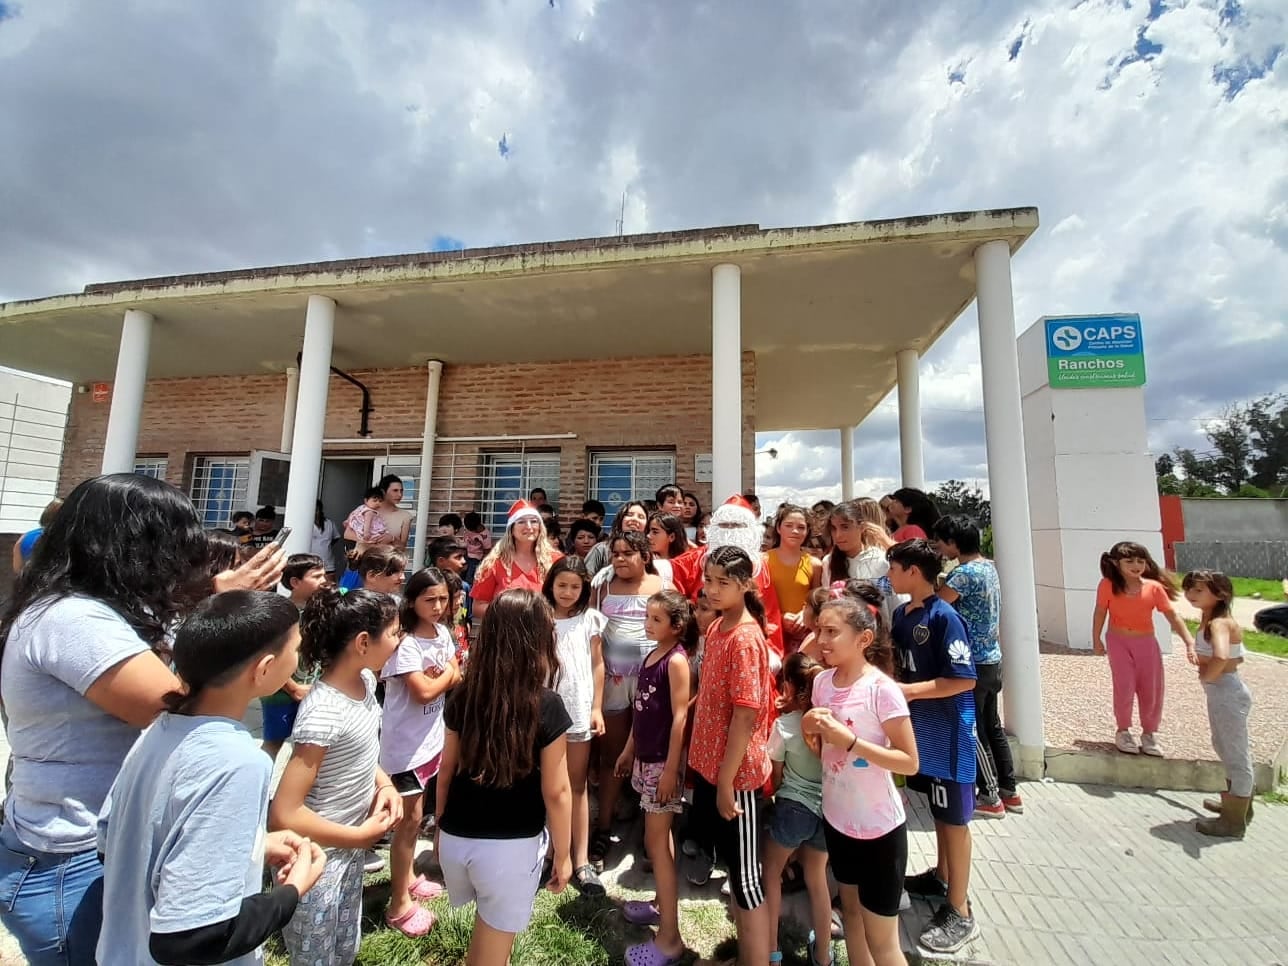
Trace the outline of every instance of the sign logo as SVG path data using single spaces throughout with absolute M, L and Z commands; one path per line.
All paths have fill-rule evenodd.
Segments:
M 111 396 L 111 384 L 101 382 L 92 384 L 92 394 L 91 398 L 94 403 L 104 403 L 109 401 Z
M 1057 318 L 1045 320 L 1049 384 L 1054 389 L 1081 388 L 1125 388 L 1142 386 L 1145 382 L 1142 330 L 1139 316 L 1132 314 Z
M 1064 325 L 1056 329 L 1052 336 L 1052 341 L 1056 346 L 1065 351 L 1074 351 L 1082 344 L 1082 335 L 1075 326 Z

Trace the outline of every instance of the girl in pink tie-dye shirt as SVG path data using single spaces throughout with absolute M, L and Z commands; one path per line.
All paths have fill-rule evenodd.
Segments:
M 842 592 L 823 606 L 818 616 L 818 647 L 829 669 L 814 680 L 811 710 L 802 721 L 805 733 L 819 736 L 822 742 L 824 830 L 833 871 L 839 884 L 848 955 L 851 962 L 902 963 L 897 918 L 908 854 L 905 812 L 891 773 L 916 774 L 919 762 L 907 704 L 899 686 L 892 680 L 893 652 L 880 608 L 880 591 L 872 587 L 872 601 Z

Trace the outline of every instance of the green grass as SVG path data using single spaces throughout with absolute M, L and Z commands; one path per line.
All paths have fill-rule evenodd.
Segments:
M 1288 657 L 1288 638 L 1259 632 L 1244 628 L 1243 633 L 1243 643 L 1248 649 L 1260 653 L 1280 657 Z M 1193 620 L 1185 620 L 1192 633 L 1197 633 L 1198 622 Z
M 1284 602 L 1285 598 L 1282 581 L 1252 578 L 1232 577 L 1231 579 L 1236 597 L 1251 598 L 1260 593 L 1260 599 L 1269 602 Z
M 1288 793 L 1285 793 L 1284 786 L 1279 786 L 1278 788 L 1262 794 L 1258 797 L 1260 801 L 1270 805 L 1284 805 L 1288 804 Z

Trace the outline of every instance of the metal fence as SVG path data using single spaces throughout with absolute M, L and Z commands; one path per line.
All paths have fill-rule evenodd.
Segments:
M 1177 570 L 1182 573 L 1198 569 L 1217 570 L 1233 576 L 1275 580 L 1288 576 L 1288 541 L 1237 541 L 1207 542 L 1187 541 L 1174 544 Z

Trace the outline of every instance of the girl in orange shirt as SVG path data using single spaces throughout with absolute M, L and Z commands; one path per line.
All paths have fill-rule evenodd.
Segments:
M 785 655 L 796 652 L 810 632 L 805 624 L 804 610 L 809 592 L 821 584 L 822 563 L 803 548 L 809 533 L 809 521 L 806 509 L 790 504 L 782 504 L 775 517 L 773 547 L 762 554 L 783 613 L 783 634 Z
M 1163 757 L 1156 733 L 1161 722 L 1164 693 L 1164 673 L 1160 647 L 1154 633 L 1153 611 L 1159 611 L 1185 643 L 1190 663 L 1195 663 L 1195 642 L 1188 628 L 1173 610 L 1172 603 L 1179 595 L 1172 576 L 1160 568 L 1143 545 L 1127 541 L 1117 543 L 1101 557 L 1102 579 L 1098 587 L 1093 622 L 1093 650 L 1096 655 L 1109 655 L 1117 731 L 1115 745 L 1120 752 Z M 1133 698 L 1138 705 L 1142 732 L 1139 749 L 1132 734 Z

